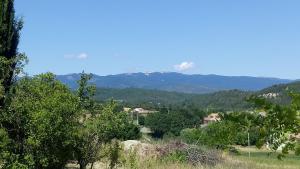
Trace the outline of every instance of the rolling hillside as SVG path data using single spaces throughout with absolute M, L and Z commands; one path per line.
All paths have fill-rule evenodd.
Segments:
M 147 107 L 151 107 L 153 108 L 163 106 L 174 105 L 178 106 L 187 104 L 192 105 L 196 107 L 201 109 L 220 110 L 241 110 L 250 108 L 250 104 L 246 100 L 247 97 L 254 93 L 252 92 L 246 92 L 237 90 L 223 91 L 207 94 L 191 94 L 172 92 L 154 90 L 142 89 L 131 88 L 123 89 L 98 88 L 96 96 L 96 100 L 103 101 L 113 99 L 118 101 L 126 105 Z
M 279 104 L 288 104 L 290 101 L 291 100 L 289 94 L 291 92 L 300 92 L 300 81 L 296 81 L 288 84 L 283 84 L 275 85 L 257 92 L 257 95 L 261 95 L 265 96 L 272 101 Z
M 285 104 L 289 103 L 290 99 L 288 95 L 288 91 L 300 92 L 300 82 L 294 82 L 289 84 L 279 85 L 275 85 L 256 92 L 235 90 L 221 91 L 212 93 L 204 94 L 189 94 L 185 93 L 171 92 L 155 90 L 142 89 L 130 88 L 122 89 L 102 88 L 98 88 L 96 98 L 100 101 L 111 99 L 117 100 L 125 104 L 134 105 L 141 105 L 151 107 L 155 107 L 165 105 L 176 105 L 191 104 L 197 107 L 202 109 L 215 110 L 243 110 L 251 108 L 251 104 L 246 101 L 247 97 L 254 95 L 260 96 L 267 95 L 271 93 L 278 94 L 276 97 L 271 97 L 267 99 L 280 104 Z

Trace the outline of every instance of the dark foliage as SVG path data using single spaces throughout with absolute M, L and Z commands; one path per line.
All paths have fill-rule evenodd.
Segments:
M 196 127 L 200 125 L 202 118 L 205 114 L 206 113 L 197 109 L 192 109 L 192 107 L 185 107 L 179 108 L 173 107 L 175 108 L 161 108 L 158 113 L 151 114 L 145 118 L 145 125 L 149 127 L 154 131 L 153 136 L 161 138 L 165 134 L 169 133 L 175 135 L 175 136 L 179 136 L 182 129 L 187 128 Z
M 3 86 L 5 95 L 7 96 L 9 94 L 10 90 L 15 78 L 19 71 L 19 68 L 22 67 L 22 63 L 25 59 L 25 55 L 18 53 L 18 48 L 20 32 L 22 28 L 23 24 L 22 20 L 15 17 L 14 0 L 0 0 L 0 85 Z M 7 97 L 1 97 L 0 98 L 0 107 L 4 107 L 5 98 L 7 101 Z

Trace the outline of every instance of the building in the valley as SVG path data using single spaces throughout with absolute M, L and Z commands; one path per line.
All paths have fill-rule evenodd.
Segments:
M 264 93 L 266 94 L 262 94 L 261 96 L 267 99 L 276 98 L 279 96 L 279 93 Z
M 123 109 L 124 112 L 130 112 L 131 110 L 131 108 L 125 107 Z
M 216 122 L 221 120 L 221 119 L 218 113 L 212 113 L 208 115 L 209 116 L 204 117 L 203 121 L 203 125 L 206 125 L 210 123 Z
M 142 116 L 146 116 L 153 113 L 157 112 L 157 111 L 142 109 L 144 108 L 136 108 L 132 110 L 132 113 L 137 114 Z
M 142 108 L 133 108 L 135 109 L 127 108 L 123 108 L 123 111 L 128 113 L 129 114 L 130 114 L 132 121 L 135 121 L 137 125 L 141 124 L 139 123 L 139 119 L 141 116 L 144 117 L 148 116 L 150 114 L 158 112 L 158 111 L 151 110 L 147 110 Z

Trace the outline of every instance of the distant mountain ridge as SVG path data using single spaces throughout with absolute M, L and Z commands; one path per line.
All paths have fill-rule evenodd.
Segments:
M 256 77 L 244 76 L 231 76 L 209 75 L 200 75 L 198 74 L 190 75 L 172 72 L 163 73 L 159 72 L 152 73 L 138 73 L 122 74 L 102 76 L 96 75 L 94 73 L 91 83 L 95 84 L 97 87 L 104 88 L 113 88 L 120 89 L 131 88 L 150 89 L 166 91 L 172 91 L 184 93 L 193 93 L 197 94 L 210 93 L 226 90 L 231 90 L 235 89 L 245 91 L 256 91 L 261 90 L 268 87 L 279 84 L 284 84 L 292 82 L 292 80 L 275 78 Z M 67 75 L 57 75 L 57 79 L 61 81 L 66 84 L 72 88 L 77 88 L 77 82 L 80 78 L 80 74 L 69 74 Z

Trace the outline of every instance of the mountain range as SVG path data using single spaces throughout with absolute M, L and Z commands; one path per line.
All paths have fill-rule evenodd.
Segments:
M 227 90 L 231 90 L 235 89 L 243 91 L 256 91 L 261 90 L 268 87 L 279 84 L 284 84 L 288 83 L 293 82 L 292 80 L 275 78 L 258 77 L 242 76 L 232 76 L 210 75 L 202 75 L 198 74 L 190 75 L 172 72 L 168 72 L 164 73 L 160 72 L 156 72 L 152 73 L 133 73 L 102 76 L 97 75 L 93 74 L 93 78 L 90 82 L 94 84 L 99 88 L 108 88 L 123 89 L 130 88 L 147 89 L 167 91 L 186 93 L 201 94 L 210 93 Z M 69 86 L 73 89 L 77 88 L 77 82 L 80 78 L 80 74 L 70 74 L 66 75 L 57 75 L 57 79 L 61 81 Z

